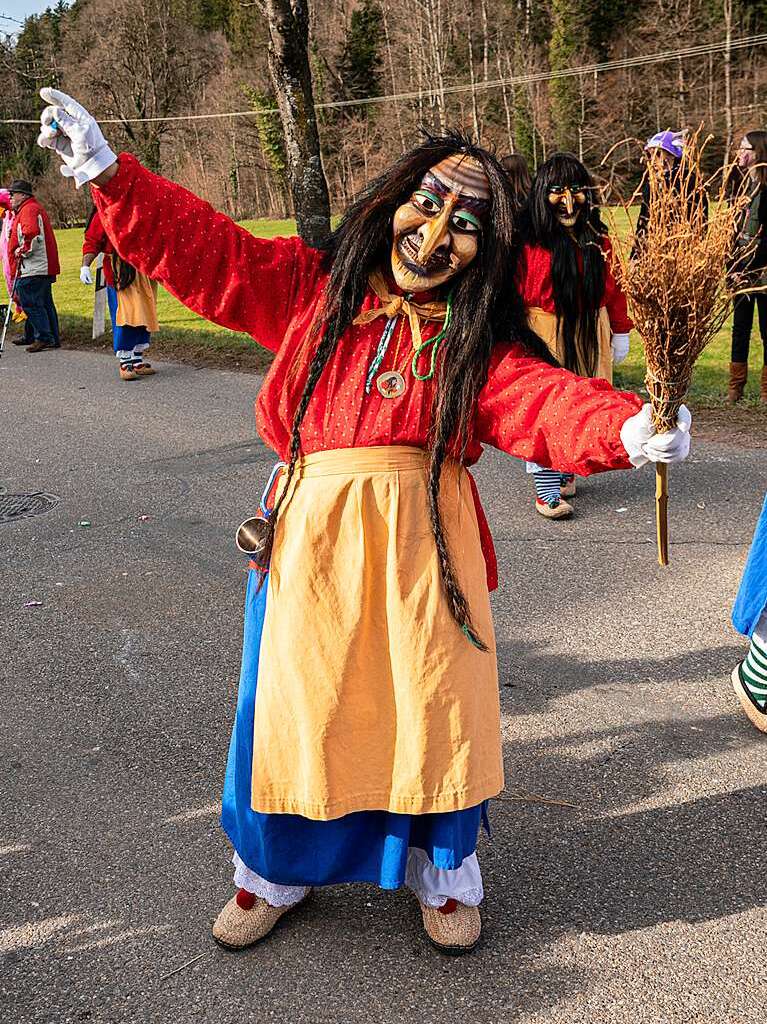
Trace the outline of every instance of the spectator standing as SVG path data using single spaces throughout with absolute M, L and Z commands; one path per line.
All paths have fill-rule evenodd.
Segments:
M 505 171 L 514 193 L 514 213 L 517 218 L 527 200 L 530 190 L 532 181 L 529 169 L 525 158 L 519 154 L 509 154 L 501 160 L 501 164 Z
M 60 271 L 56 240 L 47 212 L 34 197 L 32 186 L 27 180 L 17 179 L 9 187 L 11 209 L 14 214 L 9 243 L 10 266 L 12 277 L 19 271 L 16 293 L 19 302 L 27 317 L 24 337 L 16 343 L 28 345 L 28 352 L 33 353 L 60 347 L 58 318 L 52 295 L 52 286 Z
M 767 285 L 767 131 L 752 131 L 745 134 L 740 143 L 737 153 L 738 168 L 748 179 L 750 202 L 745 211 L 736 247 L 745 253 L 744 265 L 737 266 L 738 272 L 743 275 L 745 287 L 756 288 Z M 755 307 L 758 312 L 759 328 L 764 351 L 764 363 L 761 373 L 760 393 L 762 402 L 767 402 L 767 293 L 740 294 L 734 299 L 732 341 L 728 402 L 735 403 L 742 399 L 747 379 L 750 343 Z

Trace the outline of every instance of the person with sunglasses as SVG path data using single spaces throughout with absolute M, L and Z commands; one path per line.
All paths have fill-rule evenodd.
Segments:
M 736 248 L 735 271 L 738 277 L 737 287 L 741 289 L 767 288 L 767 131 L 749 131 L 742 137 L 737 152 L 737 165 L 742 178 L 740 187 L 748 188 L 749 202 L 744 211 Z M 728 401 L 733 404 L 742 400 L 747 379 L 750 342 L 755 310 L 757 314 L 764 355 L 760 384 L 761 402 L 767 402 L 767 291 L 751 291 L 737 295 L 734 300 L 731 357 L 728 393 Z

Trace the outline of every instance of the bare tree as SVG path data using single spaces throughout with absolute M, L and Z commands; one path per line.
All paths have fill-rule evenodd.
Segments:
M 330 232 L 330 206 L 326 179 L 322 163 L 308 53 L 309 31 L 308 0 L 265 0 L 269 32 L 268 60 L 284 134 L 290 187 L 294 204 L 298 232 L 309 245 L 316 245 Z

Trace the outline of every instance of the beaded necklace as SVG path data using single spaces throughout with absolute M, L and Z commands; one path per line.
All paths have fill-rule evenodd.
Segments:
M 407 387 L 404 375 L 405 364 L 400 368 L 396 368 L 405 321 L 404 314 L 401 326 L 396 349 L 393 369 L 376 376 L 386 354 L 394 333 L 398 313 L 387 320 L 366 377 L 365 393 L 370 395 L 374 378 L 380 394 L 386 398 L 395 398 L 403 394 Z M 452 291 L 447 296 L 444 324 L 438 334 L 415 347 L 411 358 L 411 374 L 415 380 L 422 382 L 430 380 L 434 377 L 438 352 L 443 341 L 450 323 L 452 312 Z M 418 368 L 421 355 L 431 348 L 430 364 L 427 373 L 420 373 Z M 409 301 L 412 296 L 409 292 L 404 298 Z

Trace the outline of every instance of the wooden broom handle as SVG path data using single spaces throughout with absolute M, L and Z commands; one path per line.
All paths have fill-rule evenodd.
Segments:
M 656 514 L 658 561 L 661 566 L 667 566 L 669 561 L 668 554 L 668 478 L 667 474 L 668 466 L 664 463 L 655 463 L 656 473 Z

